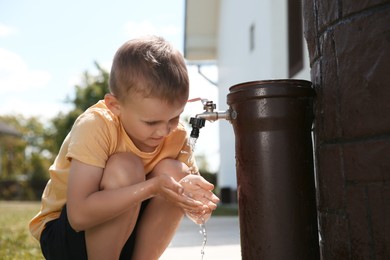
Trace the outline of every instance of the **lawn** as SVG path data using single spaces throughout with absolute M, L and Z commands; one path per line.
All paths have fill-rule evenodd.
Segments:
M 30 260 L 39 260 L 43 259 L 38 242 L 30 235 L 28 228 L 28 222 L 39 210 L 40 204 L 37 202 L 10 202 L 0 201 L 0 259 L 5 260 L 13 260 L 17 259 Z

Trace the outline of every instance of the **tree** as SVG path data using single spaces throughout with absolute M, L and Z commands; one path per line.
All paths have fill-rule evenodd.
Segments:
M 98 73 L 92 76 L 88 71 L 84 72 L 82 79 L 81 84 L 75 86 L 75 99 L 66 98 L 66 102 L 72 103 L 74 107 L 69 113 L 60 113 L 50 121 L 50 125 L 44 124 L 36 117 L 27 118 L 21 115 L 0 116 L 0 120 L 12 126 L 21 133 L 21 137 L 7 136 L 0 136 L 0 179 L 0 199 L 14 199 L 16 195 L 18 199 L 35 199 L 40 197 L 47 181 L 49 177 L 48 169 L 59 150 L 62 143 L 72 126 L 77 117 L 90 106 L 101 100 L 108 91 L 108 85 L 109 73 L 95 62 Z
M 105 97 L 103 96 L 109 92 L 109 73 L 96 62 L 94 62 L 98 72 L 97 75 L 91 75 L 87 70 L 83 75 L 81 84 L 75 86 L 75 98 L 73 99 L 67 98 L 66 102 L 73 104 L 74 108 L 69 112 L 65 114 L 60 112 L 51 122 L 53 126 L 49 129 L 47 138 L 53 140 L 52 146 L 50 148 L 51 153 L 58 153 L 64 139 L 71 129 L 76 118 L 89 107 Z
M 29 167 L 31 171 L 30 177 L 29 180 L 29 185 L 31 189 L 32 194 L 32 198 L 37 199 L 35 198 L 39 198 L 42 194 L 47 182 L 48 178 L 49 178 L 48 174 L 49 162 L 41 154 L 37 153 L 32 153 L 30 156 L 30 162 Z
M 10 115 L 6 116 L 1 116 L 0 120 L 12 126 L 20 133 L 20 137 L 6 136 L 1 136 L 1 147 L 3 147 L 2 159 L 2 167 L 1 172 L 4 173 L 2 177 L 10 177 L 22 174 L 26 174 L 27 165 L 26 160 L 32 152 L 41 153 L 47 149 L 47 143 L 45 137 L 45 129 L 42 122 L 36 117 L 31 117 L 27 118 L 21 115 Z
M 75 85 L 76 90 L 76 94 L 75 99 L 71 102 L 75 105 L 75 109 L 79 111 L 84 111 L 99 100 L 103 99 L 105 94 L 109 92 L 109 73 L 105 70 L 95 61 L 95 65 L 98 71 L 98 75 L 91 75 L 88 71 L 84 72 L 81 85 Z
M 31 117 L 27 118 L 21 115 L 9 115 L 7 116 L 1 116 L 0 120 L 15 128 L 20 134 L 20 136 L 0 136 L 0 148 L 2 152 L 0 156 L 1 163 L 0 168 L 0 199 L 35 199 L 40 195 L 45 184 L 49 176 L 47 172 L 41 169 L 48 168 L 52 160 L 52 154 L 47 150 L 49 140 L 45 138 L 45 128 L 43 123 L 36 117 Z M 34 186 L 30 186 L 30 181 L 34 181 Z

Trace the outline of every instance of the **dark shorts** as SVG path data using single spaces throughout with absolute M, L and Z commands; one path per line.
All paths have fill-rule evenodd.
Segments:
M 41 249 L 45 259 L 66 260 L 87 260 L 87 254 L 85 238 L 85 232 L 83 231 L 77 232 L 70 226 L 67 215 L 66 204 L 62 210 L 59 218 L 51 221 L 47 223 L 41 235 L 40 241 Z M 134 249 L 137 225 L 131 235 L 122 249 L 120 259 L 131 259 L 132 254 Z M 141 208 L 137 223 L 144 210 L 147 205 L 148 201 L 144 201 L 141 206 Z

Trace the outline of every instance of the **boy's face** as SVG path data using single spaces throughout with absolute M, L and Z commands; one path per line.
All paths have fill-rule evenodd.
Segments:
M 129 100 L 123 103 L 119 103 L 118 107 L 119 113 L 116 113 L 119 117 L 126 132 L 138 149 L 144 152 L 152 152 L 164 139 L 167 135 L 177 127 L 181 113 L 183 112 L 186 102 L 176 102 L 173 104 L 169 104 L 163 100 L 156 98 L 146 98 L 141 95 L 136 95 Z

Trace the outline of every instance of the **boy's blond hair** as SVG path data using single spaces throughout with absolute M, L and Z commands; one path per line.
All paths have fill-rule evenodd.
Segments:
M 133 94 L 138 93 L 145 97 L 151 97 L 160 98 L 171 104 L 177 101 L 182 101 L 187 100 L 189 92 L 189 80 L 186 65 L 183 56 L 166 41 L 163 38 L 155 36 L 149 36 L 128 41 L 121 46 L 115 54 L 111 70 L 109 85 L 111 93 L 123 102 Z

